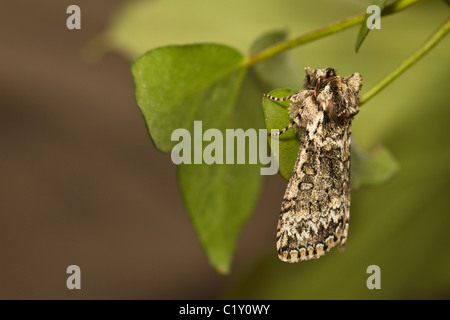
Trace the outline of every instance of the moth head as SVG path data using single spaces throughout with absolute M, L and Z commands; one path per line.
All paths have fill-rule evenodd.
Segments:
M 305 80 L 305 88 L 311 88 L 315 87 L 319 84 L 325 82 L 325 81 L 330 79 L 336 77 L 336 73 L 334 69 L 333 68 L 319 69 L 312 70 L 308 67 L 309 68 L 305 68 L 306 73 Z

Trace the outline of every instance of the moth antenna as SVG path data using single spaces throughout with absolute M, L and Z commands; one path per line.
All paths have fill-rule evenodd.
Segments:
M 292 95 L 285 97 L 280 98 L 274 97 L 270 95 L 264 93 L 263 96 L 269 98 L 270 100 L 277 101 L 285 101 L 290 99 L 294 96 Z

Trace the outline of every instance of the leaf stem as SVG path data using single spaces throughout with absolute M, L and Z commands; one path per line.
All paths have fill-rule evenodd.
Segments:
M 245 66 L 249 67 L 262 61 L 267 60 L 290 49 L 304 44 L 347 29 L 361 23 L 365 16 L 365 12 L 340 21 L 327 26 L 305 34 L 296 38 L 279 43 L 249 57 L 245 62 Z M 382 13 L 383 16 L 395 13 L 405 9 L 411 5 L 423 0 L 399 0 L 386 6 Z
M 360 100 L 360 106 L 369 100 L 394 80 L 407 69 L 419 60 L 437 44 L 450 30 L 450 19 L 447 19 L 447 21 L 441 25 L 441 27 L 426 41 L 423 46 L 401 64 L 387 76 L 376 85 L 363 95 Z

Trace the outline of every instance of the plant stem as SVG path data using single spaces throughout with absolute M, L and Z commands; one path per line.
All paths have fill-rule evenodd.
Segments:
M 328 35 L 342 31 L 359 24 L 362 22 L 365 16 L 365 12 L 332 24 L 328 26 L 311 32 L 290 40 L 279 43 L 249 57 L 245 62 L 245 66 L 249 67 L 262 61 L 269 59 L 290 49 L 301 45 L 324 37 Z M 382 13 L 383 16 L 395 13 L 405 9 L 411 5 L 423 0 L 399 0 L 385 7 Z
M 415 63 L 421 58 L 437 44 L 450 30 L 450 19 L 447 20 L 428 40 L 425 44 L 411 56 L 407 59 L 387 76 L 376 85 L 363 95 L 360 100 L 360 106 L 366 102 L 378 93 L 407 69 Z
M 356 25 L 360 23 L 366 14 L 359 14 L 355 16 L 341 21 L 328 26 L 306 34 L 291 40 L 285 41 L 270 47 L 260 52 L 249 57 L 246 64 L 247 66 L 251 66 L 262 61 L 269 59 L 287 50 L 301 45 L 326 36 L 346 29 Z

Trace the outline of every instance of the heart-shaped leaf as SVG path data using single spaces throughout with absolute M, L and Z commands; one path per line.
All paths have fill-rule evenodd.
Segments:
M 164 152 L 169 152 L 179 143 L 171 139 L 174 130 L 185 129 L 182 133 L 189 133 L 190 141 L 185 144 L 192 148 L 191 157 L 201 161 L 206 146 L 213 142 L 203 141 L 203 132 L 211 128 L 217 129 L 224 138 L 227 129 L 240 128 L 262 128 L 262 119 L 258 106 L 258 95 L 252 92 L 253 101 L 238 98 L 242 85 L 248 86 L 249 79 L 244 80 L 245 71 L 244 58 L 239 52 L 226 46 L 211 44 L 162 47 L 148 52 L 136 60 L 132 67 L 137 102 L 141 110 L 151 138 L 158 149 Z M 179 185 L 190 217 L 210 262 L 219 272 L 227 273 L 230 267 L 233 250 L 240 230 L 252 211 L 260 192 L 261 178 L 258 165 L 224 164 L 203 164 L 181 164 L 178 168 Z M 196 120 L 201 121 L 201 128 L 193 125 Z M 181 246 L 175 250 L 183 250 Z

